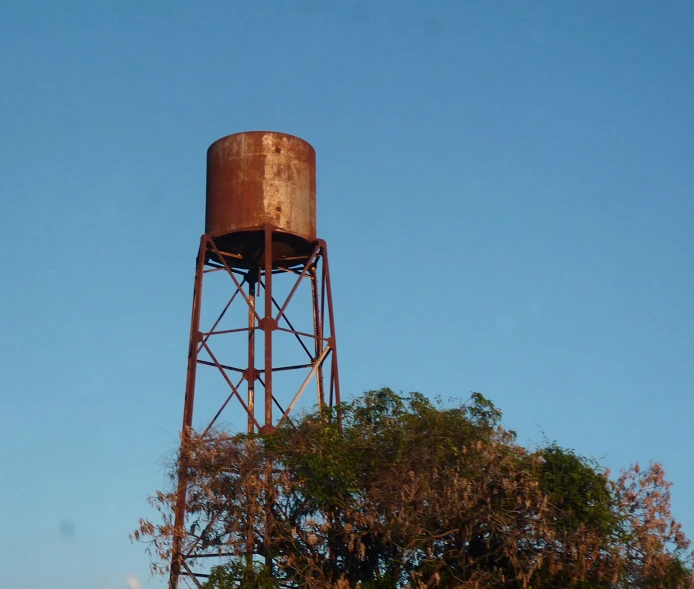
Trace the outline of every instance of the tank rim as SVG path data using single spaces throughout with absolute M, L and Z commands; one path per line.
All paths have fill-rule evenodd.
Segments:
M 289 138 L 297 140 L 305 144 L 315 153 L 315 149 L 311 143 L 305 139 L 296 135 L 277 131 L 263 130 L 252 130 L 248 131 L 242 131 L 223 136 L 219 138 L 210 144 L 207 150 L 209 152 L 217 144 L 232 137 L 243 135 L 265 135 L 270 134 Z

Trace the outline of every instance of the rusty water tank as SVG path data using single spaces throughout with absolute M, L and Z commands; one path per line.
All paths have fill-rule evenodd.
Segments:
M 274 132 L 253 131 L 234 134 L 219 139 L 210 146 L 207 153 L 206 233 L 210 234 L 229 251 L 241 257 L 244 265 L 259 263 L 258 252 L 263 249 L 264 229 L 267 224 L 273 227 L 273 257 L 275 262 L 301 260 L 311 253 L 316 237 L 316 163 L 315 151 L 309 143 L 295 136 Z

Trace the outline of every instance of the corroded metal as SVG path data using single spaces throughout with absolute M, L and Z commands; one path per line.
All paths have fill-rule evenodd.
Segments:
M 266 262 L 256 258 L 264 248 L 264 243 L 259 240 L 266 225 L 273 227 L 273 266 L 286 261 L 301 261 L 310 253 L 308 244 L 316 240 L 316 160 L 314 148 L 302 139 L 286 134 L 271 132 L 244 132 L 223 137 L 212 144 L 207 153 L 206 233 L 214 236 L 221 249 L 232 254 L 228 261 L 232 261 L 235 255 L 241 262 L 233 264 L 245 267 Z
M 336 342 L 331 283 L 326 242 L 316 238 L 315 153 L 310 145 L 299 138 L 278 133 L 253 132 L 230 135 L 214 143 L 208 151 L 206 233 L 202 236 L 196 267 L 181 448 L 193 433 L 198 365 L 219 372 L 223 394 L 213 396 L 219 410 L 210 412 L 209 399 L 203 403 L 203 415 L 195 415 L 203 438 L 217 423 L 232 400 L 246 417 L 248 432 L 269 435 L 286 422 L 311 380 L 315 381 L 319 407 L 329 410 L 340 405 Z M 180 579 L 186 579 L 199 588 L 206 574 L 196 569 L 220 555 L 220 548 L 204 548 L 199 539 L 205 536 L 187 528 L 187 473 L 182 451 L 178 479 L 169 589 L 178 589 Z M 203 284 L 210 272 L 227 276 L 226 304 L 211 326 L 201 326 Z M 287 350 L 273 346 L 275 338 L 290 333 L 298 344 L 303 363 L 279 364 L 277 358 Z M 296 329 L 290 318 L 299 307 L 302 290 L 310 307 L 303 310 L 313 318 L 307 332 Z M 280 375 L 296 370 L 304 376 L 298 389 L 282 385 Z M 235 334 L 247 334 L 245 346 L 228 345 Z M 250 531 L 248 539 L 249 555 L 255 553 L 258 540 Z M 264 350 L 256 356 L 256 337 L 262 340 Z M 222 286 L 215 279 L 209 285 Z

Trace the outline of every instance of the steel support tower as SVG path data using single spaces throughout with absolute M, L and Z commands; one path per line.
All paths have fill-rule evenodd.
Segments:
M 315 151 L 307 142 L 289 135 L 267 132 L 246 132 L 225 137 L 212 144 L 208 151 L 206 233 L 202 236 L 196 260 L 181 443 L 182 449 L 194 431 L 204 436 L 228 417 L 242 416 L 245 431 L 269 436 L 288 419 L 309 385 L 316 390 L 318 407 L 332 407 L 340 403 L 340 394 L 331 281 L 326 242 L 315 235 Z M 191 533 L 186 520 L 187 483 L 184 465 L 180 464 L 174 516 L 174 534 L 169 589 L 177 589 L 184 578 L 189 586 L 201 587 L 207 572 L 197 570 L 190 564 L 204 559 L 197 536 Z M 203 370 L 218 373 L 217 386 L 199 386 Z M 303 360 L 288 364 L 283 361 L 292 345 Z M 294 311 L 306 320 L 300 327 L 293 319 Z

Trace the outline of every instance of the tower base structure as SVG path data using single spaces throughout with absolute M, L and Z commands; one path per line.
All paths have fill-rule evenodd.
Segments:
M 319 409 L 332 408 L 340 404 L 340 393 L 332 293 L 326 242 L 319 239 L 312 241 L 280 231 L 271 224 L 256 229 L 217 237 L 207 233 L 202 236 L 196 263 L 181 442 L 182 450 L 194 432 L 203 437 L 221 425 L 226 414 L 243 418 L 237 427 L 250 433 L 269 435 L 288 420 L 308 387 L 315 388 Z M 187 481 L 185 464 L 180 463 L 174 517 L 174 534 L 169 589 L 177 589 L 183 577 L 191 587 L 201 587 L 207 574 L 195 570 L 191 563 L 203 559 L 196 537 L 187 527 L 186 514 Z M 218 377 L 214 387 L 210 376 L 207 372 L 216 373 Z M 301 360 L 286 361 L 296 353 Z M 205 305 L 203 309 L 203 286 L 205 291 Z

